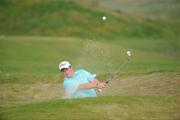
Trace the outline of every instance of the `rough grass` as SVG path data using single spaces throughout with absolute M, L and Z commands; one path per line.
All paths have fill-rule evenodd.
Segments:
M 153 19 L 158 19 L 170 21 L 174 22 L 174 21 L 178 22 L 180 18 L 178 14 L 179 14 L 179 1 L 177 0 L 110 0 L 112 1 L 106 0 L 100 0 L 102 1 L 94 0 L 77 0 L 81 3 L 85 3 L 84 4 L 93 6 L 100 7 L 104 8 L 104 10 L 108 8 L 118 12 L 119 13 L 124 13 L 124 12 L 133 16 L 143 17 Z
M 57 1 L 57 0 L 41 2 L 32 1 L 26 2 L 18 0 L 12 1 L 0 7 L 1 14 L 0 19 L 0 33 L 3 35 L 31 35 L 35 36 L 39 35 L 48 36 L 60 36 L 69 37 L 94 38 L 113 39 L 117 39 L 122 37 L 137 38 L 165 38 L 171 34 L 173 35 L 173 37 L 179 36 L 179 28 L 175 29 L 177 25 L 172 27 L 171 24 L 168 24 L 161 21 L 159 22 L 149 20 L 130 17 L 129 16 L 123 17 L 123 15 L 118 15 L 114 16 L 112 12 L 104 12 L 101 10 L 92 9 L 91 7 L 83 6 L 72 1 L 67 0 L 63 0 Z M 105 15 L 107 16 L 107 21 L 104 21 L 100 18 Z M 164 29 L 171 29 L 171 31 L 164 31 Z
M 47 101 L 43 102 L 24 105 L 5 108 L 1 108 L 1 118 L 7 120 L 23 120 L 21 119 L 32 120 L 32 119 L 41 120 L 47 119 L 56 120 L 60 119 L 67 120 L 85 120 L 83 119 L 90 120 L 94 119 L 103 120 L 115 120 L 119 119 L 144 120 L 144 119 L 149 120 L 157 120 L 161 119 L 166 120 L 174 120 L 179 119 L 179 110 L 178 106 L 179 102 L 180 102 L 178 97 L 117 97 L 113 96 L 115 97 L 101 97 L 93 99 L 89 99 L 65 100 L 57 100 Z

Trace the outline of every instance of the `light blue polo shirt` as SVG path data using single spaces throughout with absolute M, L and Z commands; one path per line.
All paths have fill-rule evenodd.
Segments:
M 96 93 L 95 89 L 78 89 L 79 85 L 85 83 L 89 83 L 93 81 L 93 80 L 96 76 L 96 74 L 92 74 L 82 69 L 81 70 L 77 70 L 74 75 L 73 77 L 65 77 L 64 80 L 64 88 L 69 98 L 77 98 L 92 97 L 96 97 Z

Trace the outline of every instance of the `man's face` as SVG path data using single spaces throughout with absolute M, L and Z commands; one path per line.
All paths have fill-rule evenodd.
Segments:
M 73 68 L 71 66 L 68 68 L 64 68 L 62 71 L 65 77 L 73 77 L 74 73 Z

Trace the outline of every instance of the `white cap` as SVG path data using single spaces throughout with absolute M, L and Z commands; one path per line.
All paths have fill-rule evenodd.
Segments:
M 60 72 L 63 68 L 68 68 L 72 65 L 67 61 L 62 61 L 59 65 Z

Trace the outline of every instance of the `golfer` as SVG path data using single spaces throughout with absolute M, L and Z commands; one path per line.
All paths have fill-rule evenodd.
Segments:
M 73 68 L 69 62 L 68 61 L 64 61 L 60 63 L 59 66 L 60 71 L 63 72 L 64 76 L 64 88 L 68 98 L 78 98 L 93 97 L 97 97 L 95 89 L 103 89 L 107 87 L 107 84 L 99 81 L 95 78 L 96 76 L 96 74 L 92 74 L 82 69 L 75 72 L 74 72 Z

